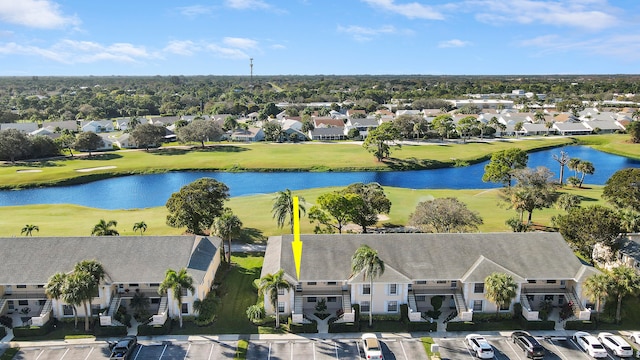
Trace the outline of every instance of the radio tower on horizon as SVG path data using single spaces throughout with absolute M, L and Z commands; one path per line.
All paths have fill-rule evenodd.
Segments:
M 253 58 L 250 58 L 250 85 L 252 85 L 253 71 Z

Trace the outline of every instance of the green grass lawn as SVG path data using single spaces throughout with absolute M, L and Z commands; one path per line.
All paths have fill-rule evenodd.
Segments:
M 34 232 L 33 236 L 89 236 L 94 225 L 101 219 L 118 221 L 117 229 L 121 235 L 139 235 L 131 230 L 136 222 L 144 221 L 149 225 L 145 235 L 171 235 L 182 234 L 185 230 L 168 227 L 165 222 L 167 211 L 165 207 L 127 210 L 105 210 L 72 205 L 29 205 L 21 206 L 0 207 L 0 236 L 7 237 L 15 236 L 20 237 L 20 231 L 27 223 L 39 226 L 39 232 Z M 505 208 L 499 197 L 499 189 L 480 190 L 412 189 L 386 187 L 385 192 L 393 204 L 387 220 L 381 221 L 379 225 L 387 224 L 404 225 L 419 202 L 434 198 L 445 197 L 455 197 L 467 204 L 469 208 L 480 213 L 485 222 L 479 229 L 483 232 L 510 231 L 504 221 L 516 215 L 515 211 Z M 274 194 L 233 197 L 228 204 L 244 223 L 244 233 L 238 241 L 252 242 L 260 241 L 269 236 L 288 233 L 288 229 L 278 229 L 271 213 Z M 583 205 L 604 204 L 601 198 L 602 186 L 587 186 L 582 189 L 567 187 L 561 191 L 580 195 L 583 199 Z M 318 188 L 298 191 L 293 194 L 306 198 L 308 210 L 320 194 L 339 188 Z M 562 211 L 552 208 L 534 211 L 533 220 L 535 224 L 548 225 L 552 216 Z M 301 233 L 313 233 L 313 227 L 306 217 L 301 218 Z
M 192 151 L 165 148 L 149 152 L 141 151 L 123 151 L 100 153 L 90 158 L 68 158 L 63 160 L 20 163 L 16 165 L 7 164 L 0 166 L 1 188 L 33 186 L 44 186 L 56 184 L 69 184 L 100 179 L 105 177 L 178 170 L 221 170 L 225 171 L 252 170 L 266 171 L 281 170 L 388 170 L 428 168 L 451 166 L 457 161 L 472 163 L 487 159 L 495 151 L 516 147 L 526 150 L 542 149 L 572 143 L 572 139 L 551 137 L 539 140 L 515 141 L 506 141 L 444 145 L 406 146 L 392 152 L 393 159 L 380 163 L 360 145 L 347 143 L 325 144 L 316 142 L 293 144 L 258 143 L 254 144 L 234 144 L 226 143 Z M 79 173 L 78 170 L 100 168 L 109 168 Z

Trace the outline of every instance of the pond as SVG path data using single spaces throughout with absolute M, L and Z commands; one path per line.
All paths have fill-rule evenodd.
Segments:
M 221 172 L 173 172 L 160 174 L 138 175 L 108 179 L 79 185 L 58 187 L 0 191 L 0 206 L 39 204 L 74 204 L 103 209 L 127 209 L 163 206 L 172 193 L 179 190 L 183 186 L 202 177 L 209 177 L 225 183 L 229 187 L 231 197 L 256 194 L 272 193 L 285 189 L 297 190 L 333 186 L 345 186 L 357 182 L 377 182 L 384 186 L 418 189 L 434 188 L 441 189 L 481 189 L 494 188 L 500 185 L 492 183 L 485 183 L 481 180 L 486 162 L 465 167 L 410 171 L 372 172 L 276 172 L 272 173 L 256 172 L 227 173 Z M 565 150 L 569 156 L 591 161 L 596 169 L 595 174 L 586 176 L 585 183 L 602 185 L 617 170 L 629 167 L 640 167 L 640 161 L 600 152 L 584 146 L 566 146 L 566 147 L 536 152 L 529 154 L 529 167 L 545 166 L 549 168 L 557 175 L 559 171 L 559 165 L 551 156 Z M 565 169 L 565 178 L 574 175 L 572 171 Z

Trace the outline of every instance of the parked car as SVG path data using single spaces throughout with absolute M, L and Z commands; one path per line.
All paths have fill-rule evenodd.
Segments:
M 364 354 L 365 359 L 383 360 L 382 348 L 380 343 L 378 340 L 376 335 L 372 333 L 366 333 L 362 335 L 362 343 Z
M 621 336 L 615 335 L 611 333 L 606 332 L 602 332 L 598 334 L 598 339 L 602 344 L 604 346 L 611 351 L 618 357 L 629 357 L 633 356 L 633 349 Z
M 633 331 L 629 336 L 630 340 L 637 344 L 640 344 L 640 331 Z
M 110 343 L 111 353 L 110 359 L 127 360 L 131 359 L 131 355 L 137 344 L 137 336 L 127 336 L 114 343 Z
M 608 353 L 602 344 L 601 344 L 596 337 L 586 332 L 580 331 L 573 334 L 573 339 L 581 349 L 591 356 L 595 358 L 604 358 L 608 357 Z
M 467 343 L 471 348 L 476 356 L 481 359 L 490 359 L 494 358 L 494 352 L 492 347 L 484 337 L 478 334 L 470 334 L 465 337 Z
M 545 353 L 545 349 L 534 337 L 527 333 L 522 331 L 516 331 L 511 334 L 512 341 L 520 347 L 524 352 L 527 358 L 535 359 L 536 360 L 540 359 L 544 359 Z

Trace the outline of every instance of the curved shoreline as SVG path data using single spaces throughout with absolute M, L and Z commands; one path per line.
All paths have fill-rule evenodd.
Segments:
M 396 171 L 429 170 L 473 165 L 490 159 L 492 152 L 475 158 L 459 161 L 453 158 L 448 161 L 431 160 L 426 166 L 419 162 L 430 159 L 386 159 L 384 167 L 337 167 L 333 168 L 318 166 L 304 168 L 249 168 L 233 166 L 224 168 L 208 167 L 203 168 L 193 167 L 186 168 L 164 169 L 157 168 L 142 170 L 103 171 L 115 169 L 100 168 L 100 172 L 90 173 L 76 172 L 76 176 L 41 182 L 34 182 L 22 184 L 0 184 L 0 190 L 16 190 L 34 188 L 67 186 L 78 185 L 106 179 L 128 176 L 155 174 L 173 172 L 194 172 L 198 171 L 207 172 L 357 172 L 362 171 L 381 172 Z M 579 143 L 574 137 L 571 142 L 564 144 L 555 144 L 545 145 L 526 151 L 531 153 Z

